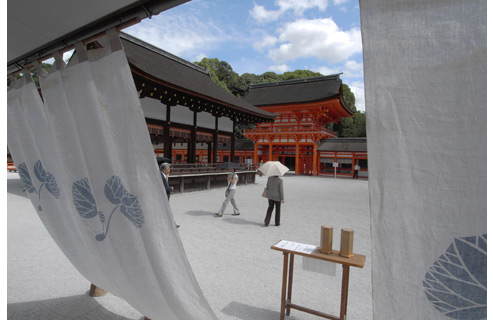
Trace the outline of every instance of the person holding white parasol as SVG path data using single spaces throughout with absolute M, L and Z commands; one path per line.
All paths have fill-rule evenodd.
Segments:
M 268 202 L 269 204 L 264 221 L 266 227 L 269 225 L 274 206 L 276 207 L 275 220 L 275 225 L 280 226 L 281 207 L 281 203 L 284 203 L 283 180 L 279 177 L 286 173 L 289 169 L 278 161 L 269 161 L 264 164 L 258 169 L 262 174 L 268 176 L 267 187 L 266 185 Z

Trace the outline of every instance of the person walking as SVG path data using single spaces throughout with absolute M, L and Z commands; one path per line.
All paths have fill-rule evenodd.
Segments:
M 283 180 L 278 176 L 270 176 L 268 179 L 266 188 L 267 188 L 268 207 L 265 218 L 264 223 L 266 227 L 269 225 L 274 207 L 274 205 L 276 209 L 275 216 L 275 225 L 280 227 L 281 207 L 281 203 L 284 203 Z
M 174 188 L 173 186 L 170 186 L 168 180 L 171 169 L 171 165 L 170 164 L 165 162 L 160 165 L 160 173 L 162 177 L 163 181 L 163 183 L 167 196 L 168 200 L 170 199 L 170 195 Z M 181 226 L 175 223 L 175 224 L 178 229 Z
M 358 179 L 358 178 L 360 167 L 358 163 L 356 163 L 355 167 L 354 165 L 354 170 L 353 179 Z
M 235 169 L 230 169 L 230 172 L 227 177 L 228 183 L 228 187 L 226 191 L 226 198 L 223 202 L 221 207 L 218 213 L 214 214 L 218 217 L 222 217 L 225 210 L 229 202 L 231 202 L 234 211 L 233 215 L 235 216 L 240 215 L 240 213 L 236 202 L 234 197 L 236 192 L 237 186 L 238 176 L 235 172 Z
M 168 178 L 171 170 L 171 166 L 170 164 L 165 162 L 160 165 L 160 170 L 163 181 L 163 182 L 168 199 L 169 201 L 171 192 L 174 188 L 168 184 Z

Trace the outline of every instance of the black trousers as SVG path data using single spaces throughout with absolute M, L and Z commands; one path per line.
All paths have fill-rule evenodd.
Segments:
M 264 222 L 266 226 L 267 225 L 270 223 L 272 213 L 275 205 L 276 209 L 275 218 L 275 224 L 276 226 L 280 225 L 281 207 L 281 202 L 279 201 L 275 201 L 270 199 L 268 200 L 269 206 L 267 210 L 266 215 Z
M 353 179 L 356 179 L 354 178 L 358 179 L 359 170 L 354 170 Z

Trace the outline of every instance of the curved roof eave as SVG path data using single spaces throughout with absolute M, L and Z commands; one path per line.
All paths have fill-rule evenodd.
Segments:
M 136 71 L 149 80 L 175 89 L 214 103 L 220 104 L 235 111 L 251 115 L 266 121 L 272 121 L 279 115 L 262 110 L 247 102 L 236 97 L 219 86 L 214 83 L 206 69 L 184 60 L 165 51 L 155 47 L 145 42 L 124 33 L 120 33 L 128 60 L 134 71 Z M 156 67 L 158 64 L 162 68 Z

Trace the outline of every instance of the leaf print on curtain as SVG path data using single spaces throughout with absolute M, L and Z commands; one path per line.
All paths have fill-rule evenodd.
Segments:
M 18 165 L 18 173 L 21 179 L 21 180 L 26 188 L 27 193 L 36 193 L 37 191 L 35 187 L 33 186 L 31 178 L 26 165 L 24 162 Z
M 18 168 L 19 175 L 28 193 L 38 193 L 38 202 L 42 201 L 41 200 L 41 191 L 43 186 L 57 199 L 59 198 L 60 192 L 54 176 L 43 168 L 42 162 L 39 160 L 35 163 L 34 170 L 35 175 L 40 182 L 42 183 L 38 190 L 33 184 L 30 175 L 28 171 L 27 166 L 24 162 L 19 165 Z M 38 211 L 43 211 L 40 203 L 37 207 Z
M 142 227 L 144 220 L 144 216 L 137 198 L 126 190 L 118 176 L 112 176 L 106 181 L 104 188 L 104 193 L 109 202 L 116 205 L 112 210 L 107 220 L 105 214 L 98 210 L 97 205 L 87 178 L 84 178 L 73 183 L 72 190 L 74 206 L 81 217 L 88 219 L 98 216 L 100 220 L 102 228 L 102 233 L 95 235 L 96 240 L 103 241 L 106 237 L 108 233 L 111 219 L 115 211 L 119 208 L 121 213 L 133 223 L 138 228 Z
M 434 264 L 426 274 L 423 283 L 426 295 L 435 308 L 443 314 L 454 319 L 486 319 L 487 313 L 487 284 L 486 280 L 487 264 L 487 234 L 477 237 L 456 238 L 446 251 Z
M 35 164 L 34 168 L 34 172 L 39 181 L 42 182 L 41 186 L 39 187 L 38 194 L 38 200 L 41 201 L 41 192 L 43 185 L 57 200 L 59 197 L 59 191 L 58 186 L 55 179 L 53 175 L 45 170 L 40 159 Z M 43 211 L 41 205 L 39 205 L 38 208 L 39 211 Z

